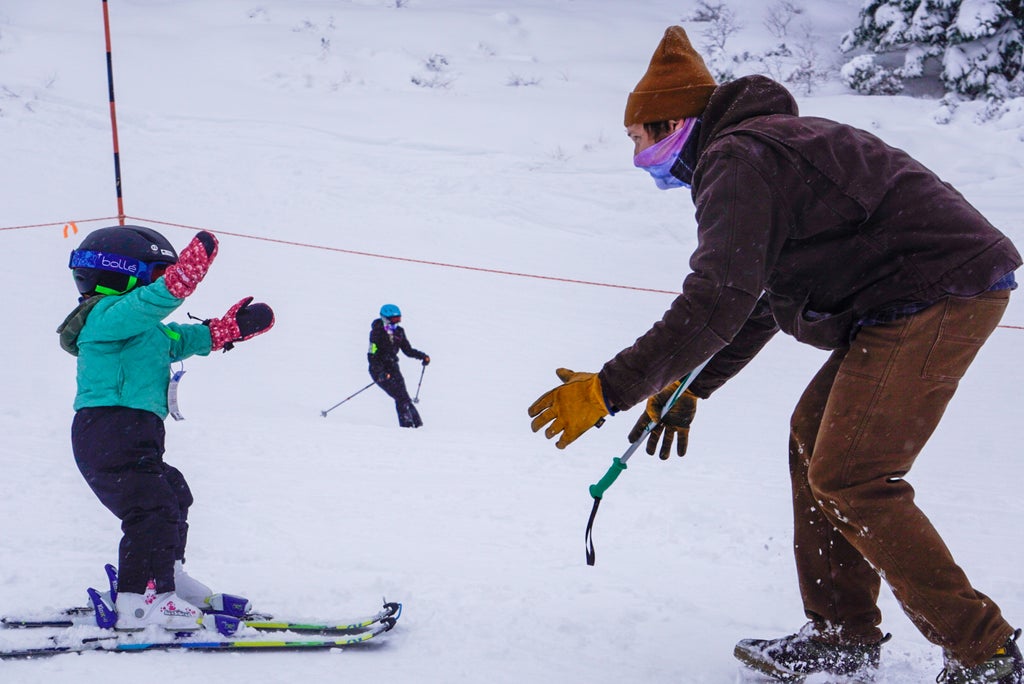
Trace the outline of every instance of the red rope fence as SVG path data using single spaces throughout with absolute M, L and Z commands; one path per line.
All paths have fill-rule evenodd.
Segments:
M 403 257 L 315 244 L 220 230 L 210 230 L 216 234 L 291 246 L 341 253 L 359 256 L 463 270 L 515 277 L 611 288 L 678 296 L 679 292 L 659 289 L 535 274 Z M 57 226 L 64 226 L 64 237 L 69 237 L 69 227 L 73 227 L 73 232 L 77 233 L 77 223 L 84 223 L 117 220 L 123 219 L 116 216 L 68 221 L 0 227 L 0 232 L 5 231 Z M 177 223 L 124 215 L 123 218 L 150 224 L 169 226 L 198 231 L 206 228 Z M 1000 328 L 1024 330 L 1024 326 L 1008 325 L 999 325 Z

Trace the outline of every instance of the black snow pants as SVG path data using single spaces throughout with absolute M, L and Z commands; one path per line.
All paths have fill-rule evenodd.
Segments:
M 394 400 L 400 426 L 418 428 L 423 424 L 420 416 L 407 391 L 403 375 L 396 365 L 386 373 L 381 372 L 375 375 L 371 370 L 370 374 L 374 382 L 379 386 Z
M 72 445 L 77 466 L 90 487 L 99 499 L 122 523 L 123 536 L 119 546 L 118 589 L 123 592 L 144 593 L 149 580 L 153 578 L 158 593 L 174 590 L 174 562 L 183 559 L 188 529 L 187 512 L 194 499 L 182 473 L 163 461 L 165 433 L 163 420 L 153 412 L 123 407 L 82 408 L 76 413 L 72 426 Z

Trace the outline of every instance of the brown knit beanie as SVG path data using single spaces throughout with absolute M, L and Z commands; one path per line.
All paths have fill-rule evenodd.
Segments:
M 664 37 L 654 53 L 647 71 L 628 97 L 625 112 L 625 126 L 699 116 L 704 110 L 713 91 L 716 87 L 716 83 L 701 57 L 693 48 L 683 28 L 679 26 L 671 26 L 666 29 Z

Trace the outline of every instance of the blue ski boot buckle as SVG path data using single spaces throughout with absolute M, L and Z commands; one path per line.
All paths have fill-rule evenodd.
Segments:
M 104 599 L 100 592 L 93 588 L 88 588 L 87 592 L 93 607 L 97 625 L 101 628 L 106 629 L 112 629 L 116 626 L 117 620 L 117 614 L 113 605 L 109 605 Z

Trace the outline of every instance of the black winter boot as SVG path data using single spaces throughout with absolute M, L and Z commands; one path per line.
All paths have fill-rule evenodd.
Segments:
M 970 668 L 962 666 L 947 654 L 944 654 L 945 666 L 936 679 L 940 684 L 1024 684 L 1024 659 L 1016 642 L 1021 634 L 1021 629 L 1017 629 L 1002 647 L 991 657 L 979 665 Z
M 746 639 L 739 642 L 734 649 L 734 656 L 748 667 L 778 680 L 786 682 L 802 682 L 807 675 L 822 672 L 836 675 L 853 676 L 870 681 L 879 664 L 881 645 L 890 639 L 891 635 L 887 634 L 878 642 L 871 644 L 834 644 L 823 641 L 812 623 L 808 623 L 797 633 L 772 640 Z

